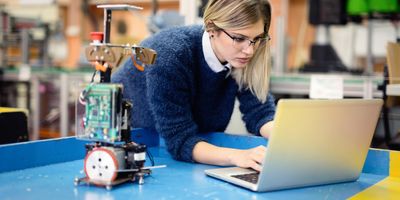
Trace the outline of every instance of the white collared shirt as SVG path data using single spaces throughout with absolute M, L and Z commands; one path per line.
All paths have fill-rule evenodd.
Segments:
M 202 41 L 203 52 L 205 59 L 207 63 L 213 72 L 214 71 L 216 73 L 226 70 L 230 70 L 229 71 L 227 75 L 228 77 L 231 72 L 231 66 L 229 63 L 225 65 L 221 64 L 214 52 L 212 48 L 210 39 L 209 35 L 207 31 L 203 32 Z

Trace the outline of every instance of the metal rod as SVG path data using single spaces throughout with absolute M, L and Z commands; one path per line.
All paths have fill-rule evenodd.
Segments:
M 110 43 L 110 33 L 111 25 L 112 11 L 109 9 L 104 9 L 104 33 L 103 44 Z M 101 72 L 100 75 L 100 82 L 110 82 L 111 80 L 111 69 L 109 68 L 108 67 L 106 72 Z M 104 64 L 103 62 L 102 64 Z
M 104 9 L 104 34 L 103 43 L 110 43 L 110 35 L 111 23 L 112 11 L 109 9 Z
M 167 165 L 160 165 L 156 166 L 149 166 L 141 168 L 142 169 L 150 169 L 163 168 L 167 167 Z
M 29 33 L 28 29 L 25 29 L 25 28 L 21 30 L 21 37 L 22 41 L 21 43 L 22 59 L 22 63 L 25 64 L 29 64 L 29 55 L 30 57 L 29 50 Z
M 60 109 L 60 136 L 63 137 L 67 137 L 68 135 L 69 130 L 68 125 L 69 113 L 68 106 L 68 102 L 69 84 L 68 75 L 64 73 L 63 72 L 60 76 L 60 105 L 59 103 Z

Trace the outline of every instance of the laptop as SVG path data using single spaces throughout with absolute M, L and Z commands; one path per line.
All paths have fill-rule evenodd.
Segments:
M 253 170 L 236 167 L 229 167 L 205 170 L 206 175 L 255 191 L 269 191 L 327 184 L 354 181 L 358 179 L 362 170 L 377 123 L 383 103 L 382 99 L 351 99 L 321 100 L 299 99 L 282 99 L 278 101 L 274 122 L 273 131 L 269 139 L 266 154 L 263 162 L 262 169 L 259 173 Z

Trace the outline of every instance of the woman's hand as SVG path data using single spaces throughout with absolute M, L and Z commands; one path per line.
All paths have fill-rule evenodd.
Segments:
M 233 164 L 239 167 L 246 168 L 251 168 L 260 172 L 262 167 L 261 167 L 266 151 L 266 147 L 264 146 L 259 146 L 254 148 L 245 150 L 239 150 L 238 149 L 236 153 L 230 155 L 230 159 L 232 163 Z
M 266 150 L 266 146 L 259 146 L 254 148 L 243 150 L 230 148 L 220 147 L 201 141 L 203 142 L 198 142 L 195 146 L 193 150 L 193 157 L 196 162 L 224 166 L 231 166 L 233 165 L 244 168 L 251 168 L 255 170 L 260 171 L 263 160 L 265 156 Z
M 260 134 L 265 138 L 269 138 L 269 137 L 272 133 L 274 122 L 272 121 L 270 121 L 266 123 L 260 128 Z

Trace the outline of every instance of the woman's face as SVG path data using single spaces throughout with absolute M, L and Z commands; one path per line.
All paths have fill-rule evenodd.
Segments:
M 243 68 L 247 65 L 254 54 L 256 49 L 259 45 L 260 41 L 265 34 L 264 31 L 264 24 L 261 18 L 258 22 L 244 29 L 223 29 L 219 31 L 212 31 L 209 33 L 213 36 L 211 39 L 211 44 L 214 52 L 221 63 L 227 62 L 231 64 L 232 67 L 237 68 Z

